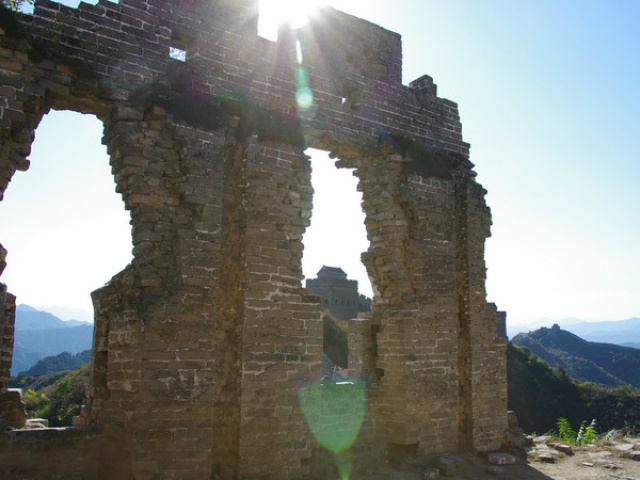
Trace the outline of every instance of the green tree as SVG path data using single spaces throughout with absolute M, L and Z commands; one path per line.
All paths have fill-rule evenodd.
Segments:
M 49 399 L 45 393 L 39 393 L 34 390 L 30 388 L 24 393 L 24 399 L 28 415 L 31 418 L 39 418 L 38 413 L 44 411 L 47 407 L 49 403 Z
M 73 417 L 79 415 L 85 399 L 85 391 L 90 375 L 89 364 L 85 364 L 77 370 L 69 372 L 62 378 L 38 390 L 29 387 L 24 395 L 28 416 L 32 418 L 44 418 L 49 420 L 49 424 L 54 427 L 71 425 Z
M 66 396 L 70 394 L 72 390 L 71 380 L 69 377 L 65 377 L 65 378 L 58 382 L 56 386 L 55 395 L 58 397 L 62 397 Z

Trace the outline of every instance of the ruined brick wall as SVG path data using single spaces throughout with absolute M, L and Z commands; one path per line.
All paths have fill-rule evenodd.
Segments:
M 33 17 L 0 12 L 0 191 L 5 192 L 14 173 L 28 170 L 30 148 L 38 122 L 49 109 L 67 109 L 96 115 L 101 121 L 116 187 L 131 215 L 133 262 L 94 294 L 95 320 L 92 378 L 83 420 L 91 438 L 83 448 L 94 463 L 83 474 L 105 478 L 209 478 L 216 472 L 233 472 L 237 478 L 294 479 L 311 475 L 318 467 L 318 444 L 306 424 L 297 399 L 301 388 L 320 381 L 322 346 L 321 304 L 302 287 L 302 237 L 311 217 L 312 193 L 307 145 L 328 150 L 340 159 L 339 165 L 357 169 L 371 246 L 364 259 L 376 293 L 371 311 L 351 333 L 354 375 L 367 382 L 367 412 L 358 452 L 410 451 L 421 457 L 442 453 L 498 448 L 506 423 L 505 341 L 496 335 L 497 314 L 485 301 L 484 241 L 489 234 L 490 214 L 468 157 L 455 102 L 439 98 L 429 76 L 403 87 L 400 35 L 328 8 L 300 33 L 284 29 L 277 44 L 257 36 L 257 3 L 249 0 L 188 1 L 124 0 L 70 8 L 38 0 Z M 15 436 L 3 438 L 0 464 L 23 447 Z M 315 99 L 309 108 L 296 107 L 296 89 L 307 83 Z M 47 478 L 47 463 L 24 465 L 24 476 Z M 48 438 L 35 439 L 66 458 L 68 450 Z M 169 57 L 170 46 L 186 50 L 185 63 Z M 296 59 L 295 41 L 305 45 L 302 64 Z
M 0 283 L 0 429 L 23 427 L 27 419 L 24 410 L 24 404 L 17 391 L 9 391 L 8 386 L 12 361 L 15 327 L 16 300 L 14 295 L 7 291 L 6 285 Z M 6 249 L 0 244 L 0 274 L 4 271 L 6 264 Z
M 99 450 L 95 448 L 99 438 L 95 432 L 85 429 L 70 429 L 16 430 L 4 432 L 0 437 L 0 452 L 2 452 L 0 466 L 0 474 L 2 479 L 45 478 L 100 478 L 100 471 Z
M 0 394 L 6 390 L 10 376 L 11 361 L 13 352 L 13 337 L 15 329 L 15 300 L 14 296 L 8 293 L 5 285 L 0 284 Z M 0 274 L 5 270 L 6 264 L 6 249 L 0 244 Z

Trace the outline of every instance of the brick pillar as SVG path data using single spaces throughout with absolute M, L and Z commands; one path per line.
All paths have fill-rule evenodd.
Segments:
M 10 372 L 13 350 L 13 340 L 15 316 L 15 298 L 7 292 L 6 285 L 0 283 L 0 392 L 5 391 L 10 377 Z M 5 260 L 7 252 L 5 248 L 0 243 L 0 276 L 7 265 Z M 13 304 L 13 310 L 10 308 Z
M 0 282 L 0 428 L 7 426 L 19 429 L 25 425 L 27 416 L 24 404 L 18 390 L 11 391 L 7 389 L 11 371 L 14 341 L 16 297 L 7 291 L 6 286 Z M 7 251 L 0 244 L 0 276 L 6 265 L 5 259 Z
M 350 320 L 348 334 L 348 364 L 349 378 L 356 381 L 365 381 L 374 380 L 375 374 L 375 366 L 376 348 L 375 337 L 376 331 L 372 324 L 370 313 L 361 313 L 355 318 Z
M 484 190 L 473 180 L 471 171 L 464 168 L 440 172 L 439 177 L 414 174 L 408 163 L 415 160 L 395 154 L 358 162 L 358 173 L 363 191 L 367 225 L 371 246 L 364 258 L 378 294 L 374 300 L 371 316 L 376 335 L 375 379 L 380 384 L 372 400 L 380 429 L 393 451 L 410 452 L 417 446 L 418 456 L 483 448 L 479 439 L 487 440 L 486 430 L 496 438 L 500 433 L 499 425 L 504 415 L 498 412 L 503 405 L 502 387 L 507 384 L 501 369 L 504 364 L 501 343 L 496 334 L 496 316 L 486 304 L 485 292 L 484 243 L 489 231 L 490 213 L 484 202 Z M 479 376 L 478 371 L 486 372 L 485 361 L 497 367 L 488 374 L 497 376 L 486 388 L 487 378 Z M 491 413 L 490 420 L 482 416 Z
M 91 391 L 93 395 L 88 405 L 90 422 L 99 426 L 103 432 L 104 478 L 155 478 L 160 471 L 167 478 L 198 479 L 211 477 L 211 449 L 213 433 L 213 410 L 216 312 L 214 306 L 214 294 L 217 283 L 224 143 L 222 132 L 204 133 L 171 124 L 165 111 L 155 106 L 144 111 L 120 105 L 113 111 L 107 124 L 105 138 L 118 190 L 123 196 L 132 218 L 133 262 L 105 287 L 92 294 L 96 311 L 95 360 Z
M 395 154 L 358 163 L 358 174 L 363 192 L 367 228 L 371 246 L 364 259 L 378 293 L 372 306 L 372 321 L 377 330 L 377 346 L 376 373 L 380 386 L 374 398 L 374 410 L 385 439 L 395 450 L 408 451 L 419 445 L 420 450 L 434 452 L 456 450 L 457 369 L 456 300 L 453 284 L 455 252 L 451 240 L 452 232 L 450 220 L 454 206 L 451 182 L 406 175 L 403 156 Z
M 11 374 L 10 372 L 12 364 L 13 351 L 14 345 L 15 321 L 16 297 L 7 291 L 6 285 L 0 283 L 0 391 L 6 391 Z
M 457 299 L 457 328 L 458 348 L 457 352 L 458 368 L 458 404 L 457 415 L 458 449 L 464 452 L 470 452 L 473 448 L 472 422 L 473 410 L 472 361 L 471 355 L 472 343 L 470 284 L 471 280 L 470 265 L 470 251 L 473 247 L 470 241 L 469 228 L 469 172 L 463 171 L 455 174 L 454 180 L 455 210 L 453 219 L 454 223 L 455 261 L 455 284 Z
M 301 149 L 277 143 L 259 141 L 256 137 L 250 137 L 230 151 L 238 170 L 228 178 L 232 189 L 225 189 L 225 197 L 224 244 L 228 254 L 224 256 L 220 291 L 228 300 L 220 318 L 226 339 L 224 383 L 217 390 L 215 418 L 221 420 L 228 414 L 225 430 L 230 436 L 221 436 L 222 431 L 214 425 L 214 454 L 227 455 L 229 467 L 236 472 L 237 478 L 294 479 L 309 474 L 315 444 L 303 416 L 298 400 L 300 388 L 320 381 L 321 372 L 322 338 L 321 309 L 316 297 L 309 297 L 301 285 L 302 236 L 309 222 L 311 205 L 310 165 Z
M 466 249 L 468 253 L 467 268 L 467 303 L 469 351 L 468 379 L 470 396 L 469 404 L 471 408 L 469 421 L 470 447 L 477 451 L 494 451 L 501 448 L 504 433 L 507 429 L 507 395 L 506 354 L 507 340 L 500 335 L 499 324 L 504 321 L 495 306 L 486 302 L 486 288 L 485 241 L 490 236 L 491 214 L 484 200 L 486 191 L 471 178 L 467 177 L 460 185 L 459 193 L 463 196 L 466 207 Z

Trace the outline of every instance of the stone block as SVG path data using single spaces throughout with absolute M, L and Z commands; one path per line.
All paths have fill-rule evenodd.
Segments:
M 5 426 L 13 428 L 23 428 L 27 422 L 27 418 L 26 407 L 22 397 L 22 389 L 8 389 L 5 391 L 0 393 L 0 419 Z
M 544 463 L 554 463 L 555 461 L 555 456 L 549 452 L 540 453 L 537 457 L 538 460 Z
M 423 480 L 436 480 L 440 478 L 440 471 L 436 468 L 427 468 L 423 473 Z
M 549 443 L 548 446 L 560 452 L 564 453 L 568 455 L 573 455 L 573 450 L 571 445 L 558 443 Z
M 516 457 L 512 455 L 504 453 L 495 452 L 488 454 L 488 462 L 494 465 L 512 465 L 516 463 Z
M 445 477 L 452 477 L 464 474 L 465 462 L 462 457 L 454 456 L 447 456 L 439 458 L 438 464 L 438 468 L 441 474 Z
M 48 419 L 40 418 L 31 418 L 26 420 L 25 428 L 48 428 L 49 426 L 49 421 Z
M 622 444 L 615 444 L 614 447 L 617 450 L 624 452 L 630 451 L 635 449 L 635 445 L 631 443 L 624 443 Z
M 634 450 L 635 451 L 627 452 L 626 457 L 636 461 L 640 461 L 640 451 Z

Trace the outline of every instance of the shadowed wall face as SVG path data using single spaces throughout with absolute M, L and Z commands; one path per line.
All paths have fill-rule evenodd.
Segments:
M 362 459 L 373 452 L 407 451 L 416 456 L 499 448 L 506 425 L 505 341 L 496 334 L 496 310 L 485 302 L 484 244 L 492 220 L 463 141 L 456 103 L 437 97 L 435 85 L 426 75 L 407 87 L 402 85 L 400 35 L 326 7 L 301 31 L 282 30 L 277 44 L 258 37 L 255 1 L 164 1 L 124 0 L 70 8 L 38 0 L 33 17 L 2 12 L 0 27 L 0 190 L 5 191 L 13 174 L 27 170 L 31 142 L 38 122 L 50 108 L 94 113 L 102 122 L 116 187 L 131 214 L 134 261 L 94 294 L 95 324 L 92 383 L 81 422 L 88 426 L 87 462 L 73 463 L 61 445 L 74 439 L 32 436 L 31 447 L 16 433 L 2 433 L 1 477 L 21 468 L 37 479 L 53 473 L 108 478 L 206 478 L 231 472 L 238 478 L 298 479 L 318 470 L 318 444 L 300 407 L 300 391 L 319 382 L 322 368 L 322 304 L 302 287 L 302 237 L 311 217 L 313 193 L 305 147 L 323 148 L 341 159 L 338 165 L 356 169 L 371 246 L 363 257 L 375 291 L 371 313 L 353 320 L 349 335 L 351 379 L 365 381 L 366 411 L 355 449 Z M 3 347 L 0 374 L 10 359 L 12 304 L 10 286 L 0 289 L 5 314 L 0 313 Z M 46 463 L 23 464 L 27 448 L 62 452 L 54 468 Z M 184 62 L 169 55 L 171 47 L 185 51 Z M 4 394 L 6 379 L 0 375 L 0 395 Z

